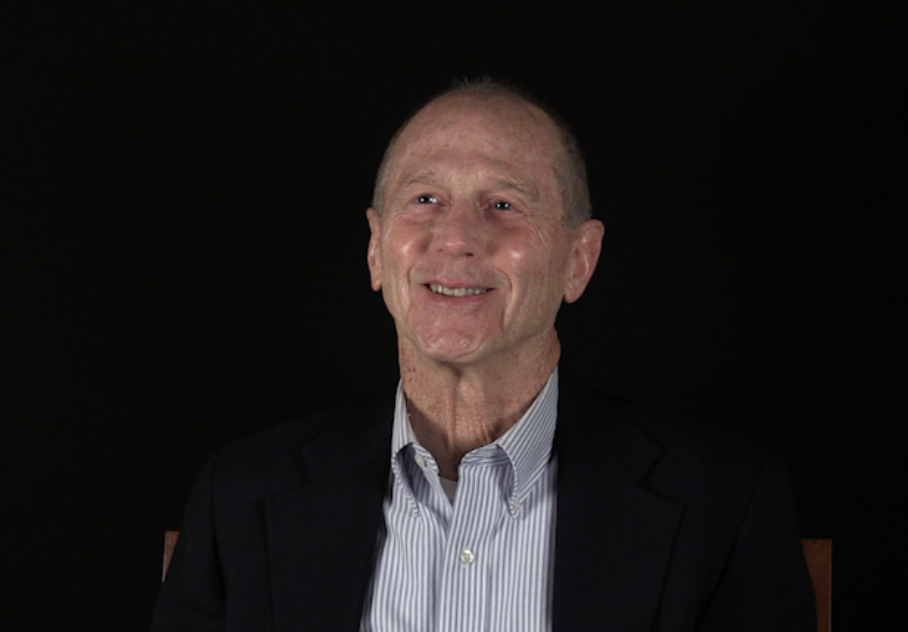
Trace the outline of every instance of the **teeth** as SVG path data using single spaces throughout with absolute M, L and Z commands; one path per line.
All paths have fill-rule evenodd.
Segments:
M 488 291 L 487 289 L 479 288 L 448 288 L 439 284 L 429 284 L 430 289 L 435 293 L 440 294 L 445 296 L 458 297 L 470 296 L 484 293 Z

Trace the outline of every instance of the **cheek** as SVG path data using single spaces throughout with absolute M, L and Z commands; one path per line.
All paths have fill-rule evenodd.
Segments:
M 399 292 L 406 287 L 410 273 L 421 255 L 425 250 L 426 239 L 421 233 L 402 224 L 393 225 L 392 229 L 386 233 L 386 238 L 382 244 L 383 260 L 382 276 L 384 287 L 393 286 Z
M 398 239 L 394 244 L 394 258 L 403 265 L 408 265 L 413 262 L 424 249 L 417 235 L 404 235 L 402 239 Z
M 518 278 L 537 283 L 546 280 L 551 277 L 560 277 L 563 273 L 565 266 L 565 258 L 561 241 L 543 233 L 527 233 L 510 239 L 502 240 L 502 247 L 499 252 L 499 261 L 505 261 L 510 274 Z
M 511 259 L 516 273 L 515 283 L 521 296 L 519 302 L 523 309 L 529 309 L 534 313 L 556 313 L 561 305 L 566 286 L 567 272 L 567 261 L 566 252 L 559 241 L 541 241 L 532 248 L 514 252 Z
M 525 227 L 519 228 L 508 227 L 496 229 L 488 243 L 494 244 L 493 256 L 500 262 L 506 262 L 509 270 L 513 272 L 521 272 L 536 265 L 534 261 L 538 254 L 544 247 L 544 240 L 539 232 Z

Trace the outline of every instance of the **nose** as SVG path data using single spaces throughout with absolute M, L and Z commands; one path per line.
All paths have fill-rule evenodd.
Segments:
M 443 211 L 435 225 L 434 238 L 437 251 L 453 256 L 461 256 L 472 257 L 479 253 L 483 243 L 484 235 L 481 213 L 468 202 L 456 202 Z

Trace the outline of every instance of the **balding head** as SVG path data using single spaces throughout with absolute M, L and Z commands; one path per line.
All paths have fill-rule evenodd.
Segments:
M 400 143 L 406 142 L 407 130 L 421 115 L 442 105 L 467 104 L 480 108 L 507 105 L 526 111 L 536 122 L 540 129 L 548 128 L 556 140 L 556 144 L 550 160 L 558 183 L 564 210 L 564 223 L 574 229 L 591 217 L 591 210 L 585 164 L 577 140 L 569 129 L 552 110 L 522 91 L 491 79 L 484 79 L 476 82 L 466 82 L 455 86 L 431 100 L 406 121 L 394 135 L 386 150 L 376 178 L 372 206 L 379 214 L 385 202 L 384 198 L 388 175 L 397 155 Z

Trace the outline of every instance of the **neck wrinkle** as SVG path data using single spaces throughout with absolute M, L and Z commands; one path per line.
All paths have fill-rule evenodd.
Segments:
M 538 354 L 522 358 L 516 354 L 488 367 L 454 366 L 421 362 L 402 347 L 399 351 L 402 381 L 412 428 L 419 442 L 432 454 L 439 466 L 441 476 L 456 481 L 459 462 L 470 451 L 491 443 L 508 431 L 524 415 L 547 382 L 560 357 L 560 344 L 553 330 L 551 342 Z

